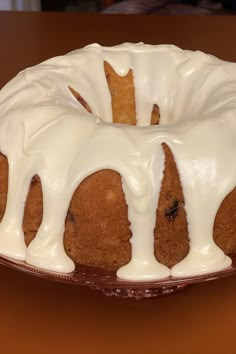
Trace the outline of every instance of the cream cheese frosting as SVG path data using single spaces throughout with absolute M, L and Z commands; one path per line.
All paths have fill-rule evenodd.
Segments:
M 155 280 L 169 277 L 183 277 L 219 271 L 231 266 L 231 260 L 213 241 L 213 225 L 218 208 L 225 197 L 236 186 L 236 167 L 233 158 L 236 147 L 236 64 L 223 61 L 199 51 L 194 52 L 181 49 L 172 45 L 151 45 L 126 43 L 112 47 L 103 47 L 93 44 L 65 55 L 56 57 L 21 72 L 0 91 L 0 151 L 7 156 L 9 167 L 8 192 L 6 210 L 0 225 L 0 254 L 51 271 L 67 273 L 74 271 L 75 265 L 65 252 L 63 244 L 64 224 L 71 198 L 79 184 L 90 174 L 103 169 L 111 169 L 120 173 L 128 210 L 128 216 L 132 233 L 131 244 L 132 253 L 130 262 L 117 270 L 117 277 L 127 280 Z M 187 257 L 170 269 L 157 261 L 154 256 L 154 229 L 156 221 L 156 207 L 162 183 L 164 164 L 163 143 L 167 144 L 173 153 L 179 173 L 184 195 L 187 216 L 190 248 Z M 104 71 L 104 61 L 108 62 L 120 76 L 125 76 L 132 67 L 134 79 L 137 126 L 130 126 L 112 123 L 111 97 Z M 26 248 L 22 226 L 24 206 L 32 177 L 37 174 L 41 178 L 43 193 L 43 217 L 35 239 Z M 154 103 L 159 106 L 161 114 L 159 126 L 149 126 Z M 89 105 L 93 113 L 89 114 L 70 92 L 69 87 L 77 91 Z

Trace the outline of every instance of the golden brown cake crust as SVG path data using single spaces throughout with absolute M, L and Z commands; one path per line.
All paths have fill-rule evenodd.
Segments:
M 128 212 L 122 188 L 121 177 L 117 172 L 109 170 L 101 170 L 86 178 L 78 187 L 72 198 L 65 223 L 64 245 L 67 253 L 76 263 L 112 269 L 116 269 L 130 260 L 131 254 L 130 240 L 131 234 L 129 227 Z M 174 265 L 187 255 L 189 247 L 188 238 L 187 218 L 184 206 L 184 198 L 178 173 L 172 153 L 165 143 L 163 147 L 165 154 L 165 168 L 159 202 L 157 200 L 157 217 L 154 235 L 155 256 L 162 263 L 170 267 Z M 125 77 L 119 77 L 108 63 L 104 63 L 104 67 L 111 96 L 114 122 L 136 125 L 135 107 L 135 97 L 132 70 Z M 226 254 L 236 253 L 236 187 L 224 200 L 217 214 L 214 227 L 214 237 L 216 242 Z M 35 236 L 42 219 L 43 203 L 42 190 L 39 177 L 35 176 L 32 181 L 25 207 L 23 226 L 27 246 Z M 5 209 L 7 193 L 8 166 L 6 157 L 0 154 L 0 218 L 2 218 Z M 154 105 L 150 123 L 159 124 L 159 106 Z M 88 111 L 91 111 L 88 103 L 77 92 L 70 88 L 72 93 Z
M 125 124 L 136 125 L 135 99 L 134 87 L 133 82 L 133 74 L 131 69 L 126 76 L 121 77 L 117 75 L 109 63 L 105 62 L 104 65 L 105 74 L 107 79 L 108 86 L 110 91 L 112 103 L 112 107 L 113 121 L 115 123 L 121 123 Z

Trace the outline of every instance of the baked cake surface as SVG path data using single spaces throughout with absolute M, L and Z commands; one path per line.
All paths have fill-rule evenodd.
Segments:
M 235 96 L 236 66 L 200 52 L 184 51 L 174 46 L 166 45 L 153 46 L 141 44 L 128 44 L 107 48 L 94 44 L 60 57 L 54 58 L 20 73 L 0 91 L 0 197 L 0 253 L 47 270 L 62 272 L 72 272 L 75 263 L 117 270 L 117 276 L 123 279 L 140 280 L 162 279 L 169 276 L 178 277 L 208 273 L 230 267 L 231 259 L 226 255 L 236 252 L 236 194 L 235 185 L 236 171 L 233 161 L 233 153 L 236 146 Z

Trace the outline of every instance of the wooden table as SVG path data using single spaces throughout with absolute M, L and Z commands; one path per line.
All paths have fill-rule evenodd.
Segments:
M 236 276 L 194 286 L 177 295 L 157 300 L 149 300 L 138 302 L 105 297 L 86 288 L 50 282 L 0 267 L 1 288 L 0 293 L 0 342 L 1 354 L 52 354 L 56 353 L 81 354 L 145 353 L 152 354 L 202 354 L 221 353 L 231 354 L 236 353 L 235 339 L 236 325 Z M 126 41 L 154 43 L 172 43 L 187 49 L 200 49 L 218 56 L 224 59 L 236 61 L 236 47 L 235 43 L 236 17 L 159 17 L 154 15 L 129 17 L 101 15 L 20 13 L 0 13 L 0 87 L 20 70 L 52 56 L 64 53 L 92 42 L 98 42 L 104 45 L 111 45 Z

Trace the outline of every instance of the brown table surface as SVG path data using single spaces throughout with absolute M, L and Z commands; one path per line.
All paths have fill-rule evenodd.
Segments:
M 0 352 L 4 354 L 51 354 L 55 353 L 84 354 L 90 353 L 99 354 L 134 353 L 185 354 L 236 353 L 236 276 L 194 286 L 177 295 L 157 300 L 147 300 L 139 302 L 109 298 L 82 287 L 51 282 L 1 267 L 0 272 L 1 287 L 0 292 Z M 172 43 L 187 49 L 200 49 L 228 60 L 236 60 L 235 34 L 236 30 L 236 17 L 160 17 L 156 15 L 142 16 L 88 15 L 76 14 L 0 13 L 0 87 L 20 70 L 55 55 L 62 54 L 92 42 L 97 42 L 104 45 L 112 45 L 126 41 L 154 43 Z

